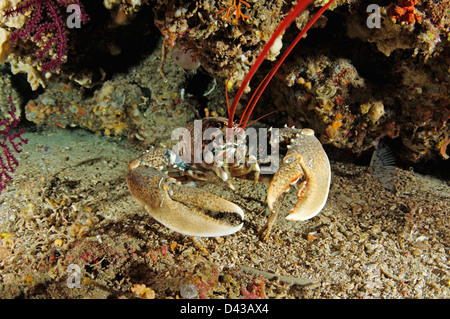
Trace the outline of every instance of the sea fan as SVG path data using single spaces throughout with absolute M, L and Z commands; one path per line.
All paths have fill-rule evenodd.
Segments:
M 5 10 L 4 13 L 5 17 L 17 15 L 29 15 L 23 27 L 12 32 L 10 36 L 11 43 L 16 43 L 20 39 L 24 41 L 30 40 L 36 44 L 38 48 L 35 53 L 36 59 L 40 62 L 42 71 L 53 71 L 59 69 L 62 64 L 66 61 L 67 45 L 67 27 L 64 16 L 69 5 L 74 5 L 78 6 L 79 17 L 80 21 L 84 23 L 88 20 L 87 15 L 80 9 L 82 8 L 79 0 L 23 0 L 16 7 Z
M 0 144 L 0 149 L 3 151 L 0 155 L 0 194 L 6 186 L 8 182 L 12 179 L 11 175 L 15 170 L 19 163 L 11 149 L 12 148 L 15 153 L 20 153 L 22 144 L 25 144 L 29 141 L 21 136 L 25 131 L 23 128 L 18 132 L 12 133 L 11 130 L 16 128 L 21 119 L 16 117 L 16 110 L 13 104 L 11 97 L 9 97 L 10 108 L 8 117 L 0 121 L 0 135 L 4 137 Z

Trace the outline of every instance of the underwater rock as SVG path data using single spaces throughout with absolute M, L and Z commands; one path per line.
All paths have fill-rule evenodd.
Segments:
M 288 57 L 278 76 L 268 88 L 267 100 L 262 100 L 260 104 L 273 105 L 280 114 L 266 117 L 274 127 L 280 121 L 301 127 L 312 127 L 320 136 L 322 142 L 358 154 L 373 147 L 373 143 L 386 136 L 400 141 L 401 147 L 395 149 L 396 154 L 404 160 L 416 162 L 433 158 L 446 158 L 444 149 L 450 135 L 450 129 L 447 124 L 450 117 L 450 100 L 448 84 L 450 61 L 447 57 L 450 49 L 447 41 L 449 20 L 444 13 L 448 6 L 441 1 L 436 2 L 426 1 L 418 6 L 422 19 L 414 24 L 400 24 L 391 20 L 382 7 L 380 28 L 369 29 L 365 24 L 365 4 L 353 3 L 351 13 L 345 17 L 347 29 L 338 29 L 336 19 L 328 31 L 329 21 L 323 32 L 316 31 L 317 40 L 311 38 L 312 31 L 307 39 L 302 40 L 303 49 L 299 49 Z M 257 118 L 272 111 L 258 107 L 253 117 Z M 334 34 L 328 38 L 327 32 Z
M 16 111 L 16 118 L 20 118 L 21 112 L 21 106 L 22 102 L 18 91 L 14 87 L 11 82 L 11 76 L 6 72 L 5 68 L 0 68 L 0 120 L 7 118 L 5 117 L 10 117 L 9 113 L 11 109 L 9 101 L 10 96 Z
M 87 47 L 74 45 L 71 57 L 59 73 L 48 79 L 34 69 L 28 71 L 30 79 L 36 89 L 48 82 L 68 84 L 53 84 L 38 98 L 27 105 L 27 118 L 42 125 L 81 126 L 102 134 L 123 136 L 149 144 L 166 141 L 170 136 L 164 124 L 168 122 L 175 127 L 183 126 L 203 109 L 222 114 L 227 111 L 223 84 L 229 77 L 228 90 L 238 87 L 275 29 L 289 11 L 291 4 L 273 0 L 237 2 L 241 7 L 233 7 L 231 2 L 200 0 L 151 0 L 149 6 L 141 1 L 104 0 L 100 3 L 110 19 L 102 24 L 87 27 L 80 39 L 94 41 L 96 45 Z M 415 22 L 406 22 L 393 16 L 387 7 L 380 7 L 380 26 L 373 28 L 366 27 L 367 3 L 363 1 L 341 1 L 334 3 L 288 58 L 267 89 L 271 94 L 264 94 L 252 117 L 256 118 L 267 114 L 267 106 L 280 112 L 261 119 L 271 126 L 294 125 L 313 128 L 323 142 L 359 154 L 385 136 L 401 141 L 402 146 L 396 150 L 401 158 L 414 162 L 434 157 L 443 158 L 450 133 L 447 124 L 449 118 L 448 69 L 450 65 L 448 39 L 449 19 L 447 13 L 449 2 L 424 0 L 414 5 Z M 171 55 L 182 68 L 205 70 L 218 81 L 221 92 L 214 90 L 215 84 L 203 100 L 204 105 L 194 107 L 184 99 L 187 74 L 166 57 Z M 316 1 L 294 21 L 297 27 L 290 27 L 273 48 L 271 59 L 284 49 L 324 1 Z M 155 52 L 142 51 L 142 57 L 128 58 L 131 35 L 140 34 L 139 43 L 150 43 L 144 35 L 160 32 L 163 43 Z M 247 88 L 247 94 L 256 87 L 273 64 L 266 61 Z M 55 100 L 54 106 L 42 102 L 44 98 Z M 84 88 L 91 90 L 86 98 Z M 403 1 L 392 3 L 402 7 Z
M 402 147 L 395 150 L 402 159 L 414 162 L 439 157 L 443 146 L 450 135 L 450 129 L 447 124 L 450 114 L 448 107 L 450 100 L 449 91 L 445 83 L 446 73 L 445 69 L 439 66 L 446 63 L 440 56 L 428 59 L 428 63 L 416 63 L 399 60 L 397 56 L 390 61 L 392 69 L 397 71 L 391 80 L 384 82 L 374 82 L 369 78 L 361 76 L 351 60 L 333 59 L 323 56 L 317 56 L 306 59 L 299 59 L 293 64 L 287 63 L 282 83 L 275 84 L 269 89 L 272 95 L 266 104 L 275 106 L 277 110 L 287 115 L 287 124 L 313 128 L 321 137 L 321 142 L 358 153 L 373 147 L 373 142 L 387 136 L 393 139 L 401 139 Z M 265 113 L 255 113 L 255 118 Z
M 187 101 L 180 98 L 180 92 L 186 77 L 180 75 L 179 68 L 170 61 L 166 61 L 164 71 L 171 81 L 161 85 L 165 81 L 157 71 L 160 67 L 161 45 L 157 51 L 150 55 L 138 65 L 130 69 L 128 73 L 115 75 L 111 80 L 105 82 L 90 96 L 86 97 L 79 85 L 58 83 L 50 85 L 38 98 L 28 102 L 25 108 L 26 116 L 28 120 L 40 125 L 66 127 L 81 127 L 95 132 L 99 135 L 125 137 L 133 141 L 138 142 L 146 147 L 170 140 L 172 130 L 178 127 L 184 127 L 194 116 L 190 108 L 186 106 Z
M 9 43 L 8 42 L 9 36 L 9 32 L 6 30 L 2 28 L 0 28 L 0 64 L 4 63 L 11 52 L 11 47 Z
M 221 3 L 207 0 L 194 1 L 174 0 L 158 0 L 154 9 L 155 15 L 155 24 L 165 37 L 165 43 L 169 48 L 178 45 L 194 51 L 197 59 L 208 72 L 215 77 L 230 78 L 229 82 L 230 86 L 239 86 L 263 47 L 284 17 L 289 11 L 291 5 L 276 1 L 248 1 L 248 6 L 242 4 L 237 8 L 223 8 Z M 268 59 L 273 59 L 278 53 L 282 44 L 280 39 Z

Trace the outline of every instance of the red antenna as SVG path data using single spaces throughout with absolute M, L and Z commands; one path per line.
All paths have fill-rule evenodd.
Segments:
M 275 41 L 295 19 L 302 12 L 314 1 L 310 0 L 306 0 L 304 1 L 300 1 L 291 11 L 280 24 L 264 47 L 257 59 L 242 83 L 237 93 L 229 110 L 228 126 L 230 129 L 233 125 L 233 119 L 237 105 L 246 87 L 257 70 L 262 63 L 266 55 Z M 249 118 L 256 104 L 264 90 L 272 78 L 287 56 L 292 50 L 298 42 L 324 12 L 335 0 L 331 0 L 319 10 L 311 20 L 299 34 L 282 56 L 273 68 L 260 84 L 251 98 L 244 112 L 245 115 L 242 127 L 245 128 Z

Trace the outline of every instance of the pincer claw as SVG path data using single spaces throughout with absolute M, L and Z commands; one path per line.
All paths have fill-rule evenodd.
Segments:
M 136 164 L 131 166 L 127 176 L 127 180 L 130 191 L 133 196 L 145 209 L 152 217 L 170 229 L 185 235 L 200 237 L 210 237 L 223 236 L 235 233 L 241 229 L 243 225 L 244 213 L 240 207 L 226 200 L 195 187 L 180 185 L 172 178 L 156 168 Z M 239 216 L 240 223 L 235 225 L 213 216 L 223 212 L 234 213 Z
M 291 185 L 296 186 L 298 200 L 295 206 L 290 212 L 286 219 L 303 221 L 312 218 L 322 210 L 326 203 L 329 191 L 331 178 L 331 171 L 328 158 L 319 140 L 314 136 L 314 132 L 310 129 L 304 129 L 297 132 L 292 140 L 287 153 L 280 168 L 273 177 L 268 190 L 267 203 L 271 211 L 276 211 L 274 205 L 280 202 L 281 195 L 288 191 Z

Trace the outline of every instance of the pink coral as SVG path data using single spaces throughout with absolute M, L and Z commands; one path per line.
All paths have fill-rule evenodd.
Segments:
M 16 7 L 5 10 L 4 15 L 7 17 L 17 15 L 25 15 L 31 12 L 23 27 L 12 32 L 10 36 L 11 41 L 15 43 L 20 39 L 24 41 L 31 40 L 39 47 L 35 53 L 37 59 L 41 64 L 42 71 L 50 71 L 58 69 L 66 60 L 67 42 L 67 26 L 63 17 L 63 8 L 65 12 L 69 5 L 76 4 L 80 9 L 80 17 L 81 22 L 87 22 L 87 16 L 81 10 L 81 5 L 79 0 L 23 0 Z
M 0 193 L 6 186 L 9 181 L 12 180 L 11 173 L 14 173 L 15 169 L 18 165 L 18 161 L 14 156 L 8 145 L 9 144 L 17 154 L 23 151 L 18 147 L 22 146 L 22 143 L 26 144 L 29 141 L 21 136 L 25 131 L 23 128 L 19 131 L 11 134 L 11 130 L 17 127 L 18 123 L 20 122 L 20 118 L 16 118 L 16 110 L 13 104 L 11 97 L 9 97 L 10 107 L 9 114 L 11 118 L 6 118 L 0 122 L 0 133 L 3 137 L 2 143 L 0 141 L 0 146 L 4 153 L 0 157 Z M 17 138 L 20 141 L 16 141 Z

